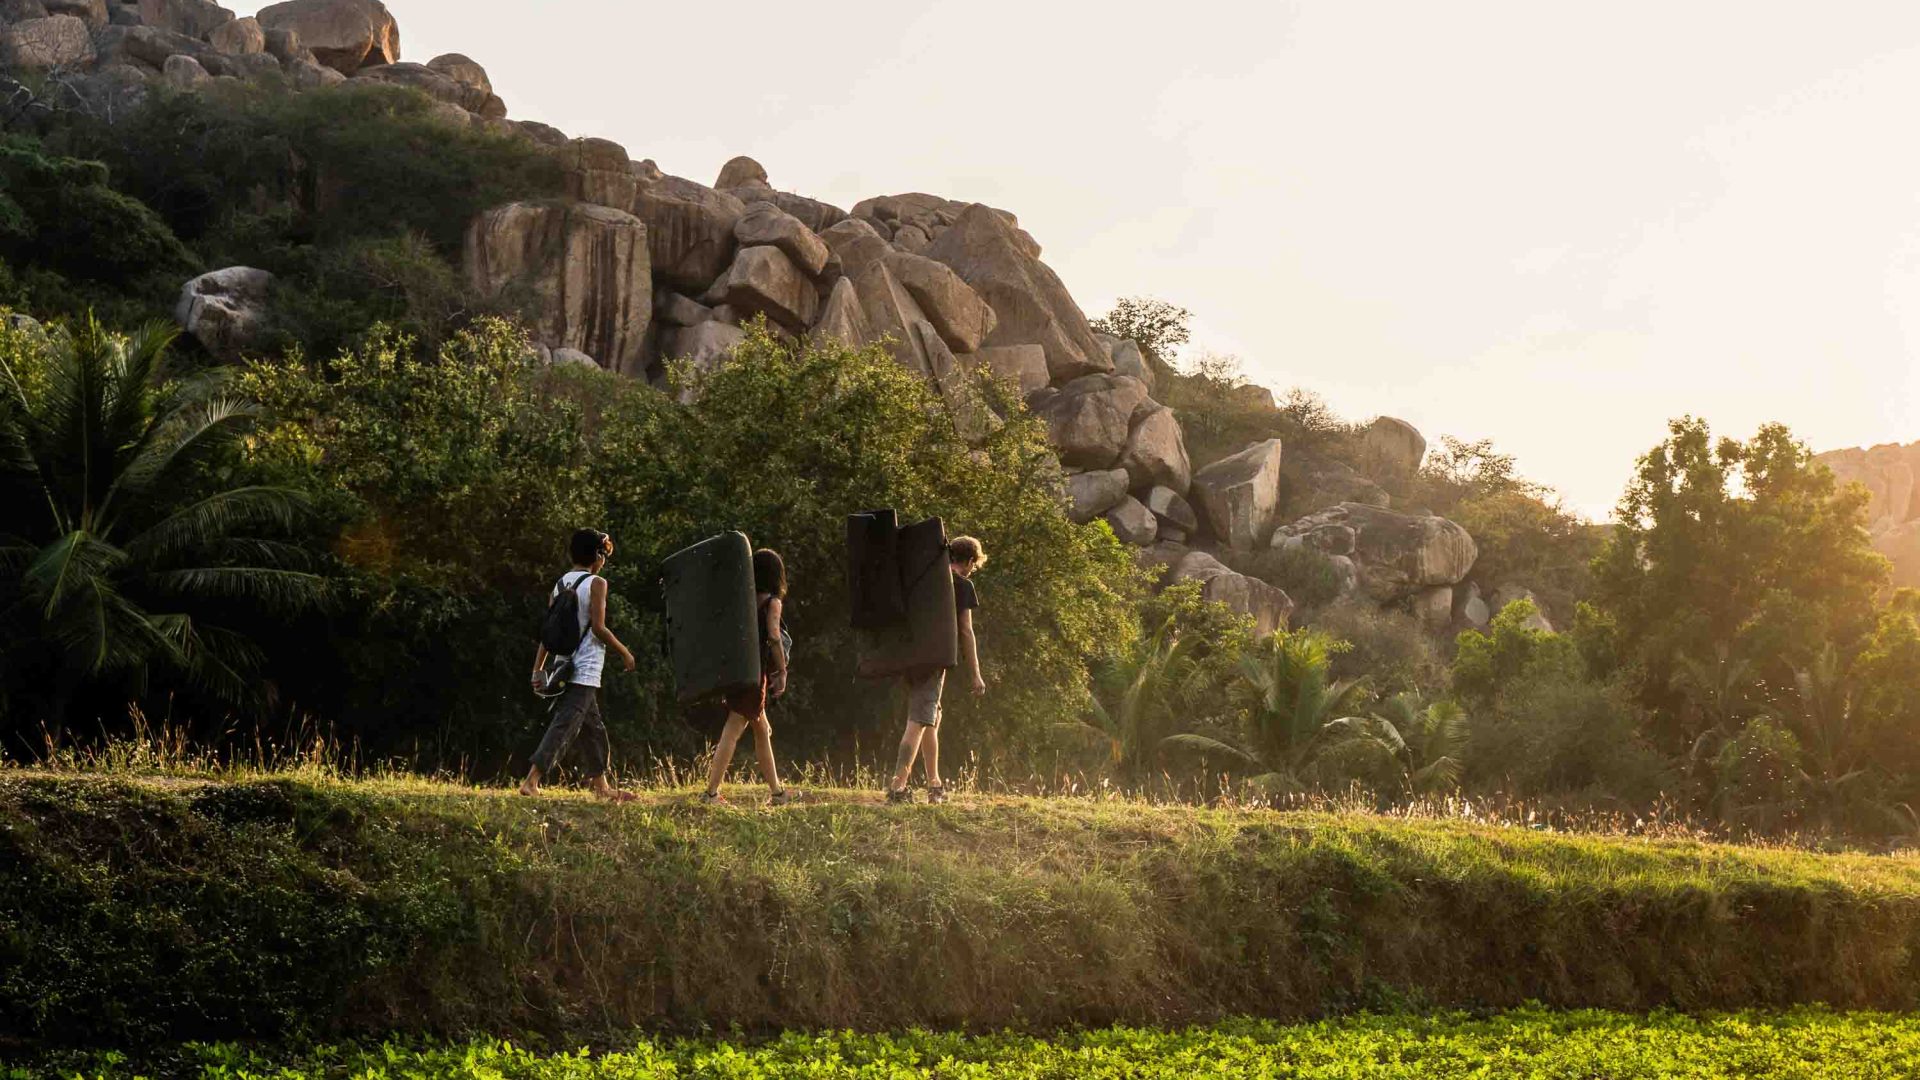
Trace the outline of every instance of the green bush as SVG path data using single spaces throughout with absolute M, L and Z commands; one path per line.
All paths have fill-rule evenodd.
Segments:
M 1069 523 L 1055 494 L 1059 480 L 1038 422 L 1011 404 L 1007 421 L 977 450 L 960 441 L 936 393 L 878 349 L 791 348 L 756 330 L 731 364 L 704 379 L 687 407 L 638 382 L 596 371 L 541 367 L 507 325 L 486 320 L 429 354 L 389 332 L 323 366 L 299 361 L 254 366 L 248 384 L 280 419 L 261 433 L 255 459 L 266 474 L 310 489 L 341 525 L 335 552 L 351 576 L 350 596 L 370 642 L 339 646 L 373 667 L 348 666 L 351 701 L 341 701 L 324 667 L 304 680 L 348 724 L 390 750 L 435 737 L 476 766 L 531 747 L 539 714 L 521 687 L 537 616 L 571 530 L 589 523 L 609 528 L 620 545 L 612 571 L 616 629 L 644 662 L 637 678 L 611 680 L 610 722 L 628 751 L 691 748 L 662 659 L 658 565 L 675 549 L 736 527 L 785 555 L 792 589 L 787 612 L 798 640 L 793 691 L 774 711 L 783 755 L 884 747 L 900 721 L 891 689 L 855 680 L 844 562 L 845 516 L 863 508 L 892 505 L 908 518 L 932 514 L 983 539 L 992 559 L 980 576 L 982 663 L 994 688 L 986 704 L 951 702 L 961 747 L 989 758 L 1017 757 L 1043 742 L 1050 723 L 1082 710 L 1090 659 L 1130 641 L 1141 574 L 1108 530 Z

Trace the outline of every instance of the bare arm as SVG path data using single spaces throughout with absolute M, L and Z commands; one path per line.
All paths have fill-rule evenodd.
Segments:
M 959 641 L 964 660 L 971 676 L 972 692 L 976 694 L 984 694 L 986 686 L 980 667 L 977 651 L 977 641 L 973 626 L 971 608 L 959 612 Z
M 621 657 L 625 671 L 632 672 L 636 666 L 635 656 L 618 639 L 606 625 L 606 603 L 608 587 L 605 579 L 596 577 L 592 583 L 589 618 L 591 631 L 608 649 Z
M 783 601 L 776 597 L 771 599 L 767 605 L 765 615 L 767 640 L 777 646 L 780 641 L 780 637 L 783 614 Z M 787 660 L 784 649 L 776 647 L 770 650 L 775 659 L 772 674 L 784 678 L 786 674 Z

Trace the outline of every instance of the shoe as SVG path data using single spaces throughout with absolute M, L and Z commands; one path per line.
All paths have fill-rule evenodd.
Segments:
M 944 804 L 947 800 L 947 792 L 944 785 L 928 785 L 927 791 L 929 804 Z
M 727 801 L 724 795 L 718 792 L 704 792 L 700 795 L 699 800 L 702 805 L 715 806 L 720 806 L 727 805 Z
M 769 806 L 781 806 L 795 804 L 804 801 L 802 795 L 790 788 L 783 788 L 782 790 L 772 795 L 769 800 Z
M 889 788 L 886 796 L 888 804 L 911 804 L 914 800 L 910 789 L 904 788 L 896 790 Z

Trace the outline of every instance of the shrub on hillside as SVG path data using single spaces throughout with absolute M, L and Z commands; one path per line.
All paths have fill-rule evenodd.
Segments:
M 894 506 L 908 519 L 931 514 L 983 539 L 993 559 L 980 576 L 982 661 L 994 689 L 986 706 L 949 702 L 968 747 L 986 756 L 1011 754 L 1038 741 L 1051 721 L 1080 712 L 1090 658 L 1130 639 L 1139 572 L 1109 530 L 1072 525 L 1062 511 L 1042 425 L 1016 408 L 979 449 L 960 440 L 936 392 L 877 349 L 789 346 L 756 329 L 731 364 L 700 380 L 686 407 L 647 386 L 602 372 L 539 365 L 510 326 L 485 319 L 429 356 L 405 338 L 386 333 L 328 363 L 258 364 L 248 380 L 280 418 L 260 439 L 261 467 L 313 489 L 342 525 L 335 551 L 352 573 L 362 626 L 379 627 L 381 646 L 322 661 L 307 682 L 352 658 L 352 692 L 387 695 L 330 711 L 390 749 L 437 737 L 446 749 L 489 764 L 530 746 L 539 714 L 522 686 L 536 616 L 570 530 L 588 523 L 609 528 L 620 547 L 611 571 L 618 631 L 644 662 L 638 679 L 613 679 L 610 722 L 626 748 L 689 748 L 660 654 L 658 565 L 673 550 L 731 528 L 783 553 L 793 587 L 787 610 L 797 639 L 794 690 L 774 709 L 784 754 L 887 744 L 899 719 L 891 688 L 854 681 L 844 562 L 845 515 L 863 508 Z

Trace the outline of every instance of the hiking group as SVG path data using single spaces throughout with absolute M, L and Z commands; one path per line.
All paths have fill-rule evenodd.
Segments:
M 854 624 L 862 630 L 860 674 L 902 684 L 908 716 L 885 794 L 889 803 L 912 802 L 909 784 L 916 759 L 922 764 L 929 803 L 946 802 L 947 790 L 939 772 L 939 734 L 948 669 L 964 665 L 973 695 L 985 694 L 972 617 L 980 605 L 972 576 L 988 560 L 980 541 L 967 535 L 947 541 L 937 519 L 896 531 L 891 510 L 849 520 L 850 547 L 854 563 Z M 721 789 L 741 737 L 751 729 L 756 765 L 776 807 L 799 799 L 780 779 L 766 708 L 788 691 L 792 641 L 783 616 L 788 583 L 782 556 L 770 549 L 751 550 L 742 534 L 730 532 L 676 554 L 665 562 L 669 645 L 682 702 L 719 701 L 727 716 L 714 750 L 701 802 L 725 804 Z M 518 791 L 535 796 L 570 750 L 588 788 L 602 799 L 624 803 L 637 797 L 610 782 L 610 746 L 598 699 L 608 655 L 616 656 L 625 672 L 635 671 L 636 658 L 607 625 L 608 581 L 601 575 L 616 548 L 610 534 L 585 527 L 569 538 L 570 568 L 551 586 L 530 680 L 534 693 L 552 702 L 550 721 Z M 918 570 L 907 573 L 897 565 L 896 537 L 915 537 L 923 550 L 937 533 L 938 542 Z M 922 611 L 908 613 L 917 598 Z

